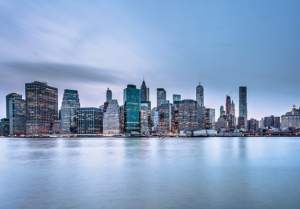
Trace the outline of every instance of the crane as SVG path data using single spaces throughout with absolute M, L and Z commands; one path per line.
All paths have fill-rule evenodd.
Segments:
M 228 96 L 234 91 L 232 91 L 228 94 L 226 95 Z

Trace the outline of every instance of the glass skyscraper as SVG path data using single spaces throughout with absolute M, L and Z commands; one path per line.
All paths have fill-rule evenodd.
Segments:
M 22 98 L 22 95 L 15 93 L 11 93 L 7 95 L 6 98 L 6 118 L 9 118 L 9 114 L 10 110 L 9 107 L 9 103 L 10 99 L 15 98 Z
M 58 89 L 47 85 L 48 83 L 35 81 L 35 82 L 25 84 L 26 100 L 26 135 L 33 135 L 49 133 L 52 129 L 53 122 L 58 119 Z
M 243 86 L 239 87 L 239 117 L 243 117 L 244 119 L 244 125 L 245 129 L 247 126 L 247 87 Z
M 149 101 L 149 88 L 147 88 L 147 87 L 144 80 L 143 80 L 142 84 L 140 90 L 141 88 L 141 102 L 148 101 Z
M 173 94 L 173 103 L 177 101 L 181 101 L 181 95 L 175 94 Z
M 129 84 L 126 89 L 125 88 L 123 92 L 124 110 L 124 119 L 125 133 L 130 134 L 128 133 L 136 132 L 140 132 L 140 103 L 141 93 L 140 89 L 137 89 L 135 85 Z
M 198 129 L 197 124 L 198 126 L 197 119 L 197 110 L 198 104 L 197 106 L 197 101 L 193 100 L 183 100 L 180 102 L 179 103 L 178 122 L 179 126 L 179 132 L 181 131 L 185 132 L 186 131 L 195 131 Z
M 20 97 L 16 97 L 10 98 L 9 103 L 9 131 L 10 135 L 16 135 L 18 136 L 27 134 L 26 133 L 25 129 L 26 125 L 26 101 Z
M 76 133 L 76 111 L 80 106 L 79 95 L 77 90 L 75 90 L 65 89 L 64 92 L 61 110 L 61 133 L 67 134 L 71 134 Z
M 166 92 L 164 88 L 157 88 L 157 107 L 161 106 L 166 100 Z
M 196 88 L 196 97 L 197 105 L 200 106 L 204 106 L 204 89 L 200 82 L 199 83 L 199 84 Z
M 103 119 L 103 134 L 106 135 L 116 135 L 121 134 L 121 121 L 120 112 L 120 108 L 118 104 L 117 100 L 111 100 L 109 103 L 105 113 L 104 112 Z
M 106 102 L 108 102 L 112 100 L 112 91 L 108 88 L 106 92 Z

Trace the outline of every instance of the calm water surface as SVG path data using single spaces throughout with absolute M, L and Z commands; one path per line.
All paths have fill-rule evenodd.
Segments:
M 38 209 L 60 209 L 95 208 L 108 209 L 117 208 L 134 209 L 153 208 L 192 209 L 196 208 L 211 209 L 227 208 L 232 209 L 267 209 L 300 208 L 300 138 L 214 138 L 128 139 L 105 138 L 97 139 L 84 138 L 80 139 L 10 139 L 0 138 L 0 209 L 7 209 L 31 208 Z

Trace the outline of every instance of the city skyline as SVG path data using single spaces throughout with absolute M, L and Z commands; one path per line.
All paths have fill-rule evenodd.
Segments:
M 297 1 L 262 1 L 241 2 L 231 1 L 215 3 L 211 2 L 192 2 L 188 4 L 181 2 L 137 2 L 133 3 L 98 1 L 91 4 L 84 2 L 65 2 L 55 1 L 32 4 L 22 1 L 0 1 L 1 30 L 0 37 L 1 48 L 0 53 L 0 97 L 4 98 L 9 93 L 15 92 L 25 96 L 24 83 L 35 81 L 45 81 L 59 89 L 58 102 L 60 108 L 64 89 L 75 89 L 79 91 L 82 105 L 97 107 L 105 101 L 106 88 L 112 89 L 114 99 L 122 103 L 123 88 L 129 83 L 140 87 L 143 75 L 150 90 L 150 98 L 152 105 L 156 104 L 156 88 L 164 88 L 167 92 L 167 100 L 172 101 L 172 94 L 179 94 L 184 99 L 195 99 L 195 87 L 198 83 L 198 76 L 201 72 L 201 83 L 205 90 L 205 106 L 218 110 L 221 105 L 225 106 L 224 100 L 229 92 L 234 91 L 230 96 L 236 105 L 236 112 L 238 112 L 239 86 L 248 86 L 248 119 L 253 118 L 259 119 L 268 115 L 283 115 L 295 103 L 299 108 L 298 83 L 300 62 L 297 57 L 300 47 L 298 21 L 300 15 Z M 0 118 L 5 118 L 5 112 L 0 110 Z M 5 103 L 1 101 L 0 109 L 5 110 Z

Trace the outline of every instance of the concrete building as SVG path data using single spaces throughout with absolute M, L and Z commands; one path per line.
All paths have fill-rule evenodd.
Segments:
M 291 112 L 287 112 L 286 114 L 281 116 L 281 129 L 291 128 L 300 129 L 300 108 L 298 109 L 297 110 L 295 105 L 296 104 L 294 104 Z
M 179 132 L 194 131 L 198 130 L 197 115 L 197 110 L 198 104 L 197 106 L 197 101 L 188 99 L 184 100 L 183 100 L 179 103 L 178 118 L 178 122 Z
M 9 136 L 9 120 L 8 118 L 4 118 L 0 120 L 0 136 Z
M 166 103 L 166 92 L 164 88 L 157 88 L 157 107 L 161 106 L 165 101 Z

